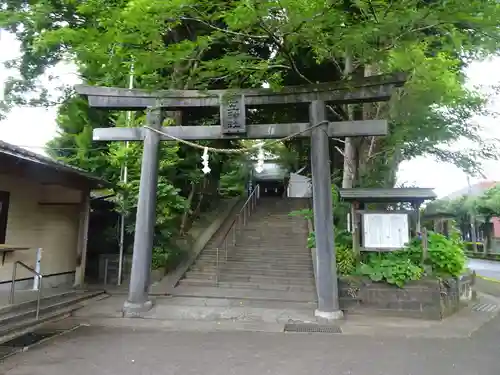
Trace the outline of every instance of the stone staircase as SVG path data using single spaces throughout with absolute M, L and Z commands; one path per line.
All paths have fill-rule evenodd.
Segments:
M 26 301 L 12 305 L 0 306 L 0 345 L 8 341 L 31 332 L 54 320 L 62 319 L 69 316 L 76 310 L 83 307 L 90 301 L 107 297 L 103 291 L 82 291 L 70 290 L 49 295 L 41 299 L 40 304 L 40 314 L 38 319 L 36 319 L 36 308 L 37 304 L 36 300 L 30 299 Z
M 289 212 L 307 207 L 306 202 L 300 199 L 262 197 L 259 202 L 255 211 L 238 237 L 235 246 L 228 246 L 227 261 L 221 261 L 218 285 L 216 281 L 216 256 L 217 248 L 230 225 L 231 220 L 213 237 L 177 286 L 178 294 L 189 295 L 197 287 L 199 296 L 210 288 L 218 287 L 218 292 L 214 297 L 228 297 L 235 298 L 249 296 L 255 299 L 264 299 L 310 301 L 315 301 L 315 287 L 311 253 L 307 247 L 307 222 L 301 217 L 290 216 Z M 224 251 L 220 249 L 219 258 L 224 260 Z

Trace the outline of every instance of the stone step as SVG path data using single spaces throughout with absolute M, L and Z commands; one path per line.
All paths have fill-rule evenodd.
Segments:
M 301 255 L 289 256 L 285 254 L 283 255 L 275 255 L 263 253 L 227 253 L 227 261 L 255 261 L 265 263 L 270 263 L 274 264 L 278 263 L 283 262 L 287 264 L 293 264 L 297 263 L 304 264 L 311 263 L 312 261 L 310 256 Z M 207 254 L 203 255 L 198 259 L 205 260 L 209 259 L 216 260 L 216 255 Z M 225 255 L 222 251 L 219 255 L 219 259 L 221 262 L 226 259 Z
M 169 304 L 174 304 L 178 306 L 190 306 L 195 307 L 199 306 L 210 307 L 251 307 L 275 309 L 301 309 L 310 311 L 316 307 L 316 302 L 286 301 L 276 300 L 244 299 L 201 297 L 195 296 L 189 297 L 179 296 L 175 296 L 168 299 Z
M 259 275 L 239 274 L 234 274 L 221 272 L 220 277 L 220 281 L 229 282 L 246 282 L 260 284 L 287 285 L 301 285 L 314 286 L 313 278 L 284 277 L 280 277 Z
M 314 276 L 312 269 L 296 269 L 292 270 L 284 269 L 258 269 L 239 267 L 233 267 L 230 265 L 222 268 L 221 272 L 225 274 L 239 274 L 258 275 L 272 277 L 286 277 L 309 278 L 313 278 Z
M 303 285 L 312 285 L 314 281 L 313 277 L 306 276 L 304 277 L 294 276 L 296 277 L 288 276 L 264 275 L 244 273 L 221 271 L 219 278 L 222 281 L 237 281 L 257 283 L 279 284 L 286 285 L 292 284 Z M 216 280 L 216 272 L 205 272 L 189 271 L 186 275 L 186 279 Z
M 103 291 L 96 291 L 94 292 L 66 292 L 42 298 L 40 302 L 40 312 L 39 319 L 36 319 L 36 301 L 29 301 L 18 304 L 5 306 L 0 311 L 0 344 L 25 334 L 31 332 L 45 323 L 61 317 L 66 316 L 75 310 L 80 308 L 89 300 L 105 296 Z
M 285 285 L 275 284 L 265 284 L 246 282 L 239 282 L 233 281 L 229 282 L 223 281 L 219 281 L 218 287 L 223 288 L 251 289 L 256 290 L 270 290 L 292 292 L 314 292 L 315 290 L 314 285 L 295 285 L 289 284 Z M 208 280 L 184 279 L 179 281 L 179 285 L 184 286 L 188 285 L 197 286 L 214 286 L 214 281 Z
M 212 272 L 194 271 L 188 271 L 185 275 L 185 279 L 190 279 L 209 280 L 215 280 L 216 278 L 216 271 Z
M 232 238 L 228 238 L 227 243 L 228 248 L 255 249 L 275 248 L 282 249 L 289 249 L 290 251 L 299 250 L 307 250 L 307 239 L 304 237 L 297 238 L 284 240 L 274 239 L 269 237 L 258 240 L 237 239 L 235 243 L 234 243 Z M 224 242 L 222 241 L 213 246 L 208 246 L 204 249 L 215 249 L 219 248 L 224 247 Z
M 272 256 L 307 256 L 311 257 L 311 253 L 309 249 L 305 248 L 305 246 L 302 248 L 290 248 L 274 246 L 264 247 L 233 247 L 227 246 L 227 254 L 268 254 Z M 217 255 L 217 249 L 209 249 L 202 251 L 208 254 Z M 219 254 L 225 254 L 226 250 L 223 246 L 222 248 L 219 248 Z
M 262 219 L 259 223 L 250 222 L 243 226 L 238 227 L 240 233 L 257 233 L 261 231 L 268 233 L 272 233 L 274 229 L 275 230 L 282 230 L 292 234 L 303 235 L 308 233 L 306 222 L 302 223 L 292 222 L 284 220 L 280 220 L 272 221 Z M 285 234 L 282 232 L 274 232 L 273 234 L 279 236 Z
M 179 281 L 178 285 L 183 286 L 216 286 L 215 279 L 212 280 L 208 279 L 201 279 L 186 278 L 179 280 Z
M 221 255 L 219 264 L 231 263 L 232 264 L 248 263 L 250 265 L 261 264 L 265 264 L 272 268 L 276 267 L 281 268 L 286 268 L 295 266 L 299 267 L 312 267 L 312 259 L 301 259 L 287 258 L 277 259 L 273 258 L 251 257 L 238 257 L 228 256 L 227 260 L 226 262 Z M 200 264 L 216 264 L 216 260 L 215 257 L 200 257 L 199 260 Z
M 156 319 L 171 321 L 190 321 L 192 325 L 201 322 L 216 322 L 220 323 L 229 322 L 234 325 L 243 322 L 247 324 L 256 323 L 260 323 L 285 324 L 290 321 L 315 321 L 313 308 L 306 309 L 302 306 L 298 309 L 290 307 L 285 304 L 273 307 L 235 306 L 210 306 L 198 305 L 186 304 L 186 300 L 177 302 L 176 297 L 165 301 L 158 301 L 153 313 Z M 153 319 L 143 319 L 149 321 Z M 149 316 L 146 312 L 145 316 Z
M 278 225 L 284 226 L 284 223 L 291 223 L 302 224 L 306 223 L 306 220 L 301 218 L 293 218 L 288 216 L 288 214 L 261 215 L 253 215 L 244 223 L 250 227 L 256 227 L 263 226 L 262 223 L 271 223 L 280 226 Z M 240 221 L 241 225 L 243 223 L 241 219 Z
M 284 249 L 273 247 L 263 248 L 232 248 L 228 248 L 227 251 L 228 254 L 240 254 L 244 255 L 261 254 L 265 254 L 271 256 L 277 256 L 286 255 L 291 257 L 296 256 L 306 256 L 311 257 L 311 250 L 303 248 L 299 249 Z M 207 249 L 202 251 L 207 255 L 217 256 L 217 249 Z M 225 249 L 219 249 L 219 255 L 226 253 Z
M 237 270 L 243 270 L 250 273 L 254 271 L 257 275 L 261 272 L 275 271 L 280 272 L 303 273 L 312 274 L 313 270 L 312 263 L 307 265 L 284 265 L 282 264 L 278 265 L 255 263 L 250 264 L 245 262 L 231 262 L 227 263 L 220 264 L 221 271 L 222 269 Z M 215 262 L 208 262 L 204 263 L 197 263 L 190 268 L 190 271 L 211 272 L 215 272 L 216 266 Z
M 296 260 L 288 258 L 278 259 L 271 258 L 247 257 L 229 257 L 225 261 L 221 256 L 219 263 L 219 267 L 223 267 L 224 264 L 248 264 L 253 267 L 254 265 L 265 264 L 272 268 L 285 269 L 305 269 L 312 269 L 312 262 L 310 259 L 306 260 Z M 200 258 L 200 264 L 212 264 L 217 265 L 216 259 L 212 258 Z
M 314 274 L 312 268 L 289 269 L 263 268 L 258 268 L 258 266 L 252 267 L 244 266 L 239 265 L 235 266 L 231 264 L 226 264 L 221 267 L 221 272 L 228 273 L 240 273 L 256 275 L 272 276 L 285 277 L 314 277 Z M 192 267 L 190 271 L 194 272 L 209 273 L 215 273 L 216 269 L 215 265 L 208 266 L 203 267 Z
M 252 228 L 246 227 L 242 230 L 238 231 L 240 238 L 250 237 L 251 238 L 260 238 L 264 237 L 273 236 L 270 238 L 282 238 L 284 239 L 292 237 L 304 237 L 308 235 L 307 231 L 300 229 L 300 230 L 293 228 L 298 225 L 289 222 L 287 226 L 274 226 L 271 224 L 265 224 L 261 227 Z
M 317 299 L 316 293 L 308 291 L 306 292 L 291 292 L 275 290 L 259 290 L 231 288 L 224 288 L 211 285 L 200 286 L 178 285 L 173 291 L 173 295 L 178 296 L 213 298 L 236 299 L 239 301 L 255 300 L 267 302 L 268 301 L 281 301 L 298 302 L 315 303 Z

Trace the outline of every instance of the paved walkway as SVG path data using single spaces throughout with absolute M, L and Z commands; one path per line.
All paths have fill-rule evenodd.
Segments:
M 9 358 L 0 366 L 0 373 L 6 375 L 87 375 L 91 373 L 102 375 L 144 375 L 148 374 L 189 375 L 219 375 L 223 374 L 246 375 L 270 374 L 275 375 L 315 374 L 356 375 L 499 375 L 499 358 L 500 318 L 496 318 L 484 326 L 470 338 L 450 339 L 408 338 L 390 338 L 380 339 L 372 337 L 350 336 L 339 334 L 316 334 L 312 335 L 275 333 L 227 332 L 204 333 L 198 332 L 170 332 L 116 328 L 84 327 L 33 348 L 28 351 Z
M 0 375 L 86 375 L 90 373 L 110 375 L 144 375 L 149 374 L 188 375 L 192 374 L 215 375 L 227 374 L 256 375 L 266 374 L 279 375 L 311 374 L 354 375 L 499 375 L 500 317 L 483 312 L 462 312 L 442 322 L 354 317 L 347 318 L 343 334 L 299 334 L 276 332 L 235 331 L 231 321 L 227 321 L 226 331 L 196 327 L 196 321 L 171 322 L 171 327 L 152 316 L 147 319 L 105 318 L 115 313 L 113 299 L 108 299 L 109 305 L 102 304 L 104 316 L 95 318 L 112 320 L 117 326 L 104 325 L 84 326 L 6 359 L 0 366 Z M 71 326 L 75 320 L 66 320 L 59 323 Z M 491 283 L 491 288 L 500 290 L 500 283 Z M 161 315 L 167 312 L 160 309 Z

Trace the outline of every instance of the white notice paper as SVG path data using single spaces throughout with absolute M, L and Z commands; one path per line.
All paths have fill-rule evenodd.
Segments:
M 364 237 L 363 246 L 366 248 L 383 248 L 396 249 L 403 248 L 405 244 L 409 242 L 409 236 L 408 215 L 399 213 L 371 213 L 367 214 L 363 214 L 363 233 Z

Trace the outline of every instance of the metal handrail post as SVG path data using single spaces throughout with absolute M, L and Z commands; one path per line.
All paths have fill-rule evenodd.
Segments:
M 105 258 L 104 267 L 104 283 L 105 287 L 107 285 L 108 273 L 109 262 L 109 258 Z
M 236 244 L 236 226 L 234 226 L 232 227 L 233 235 L 233 246 L 237 245 Z
M 37 293 L 36 317 L 36 321 L 39 319 L 41 299 L 42 287 L 42 282 L 43 278 L 42 274 L 36 271 L 32 268 L 20 261 L 16 261 L 13 266 L 12 280 L 10 293 L 9 302 L 12 306 L 15 302 L 15 286 L 17 270 L 17 265 L 20 265 L 33 274 L 34 274 L 34 277 L 38 278 L 38 285 L 39 287 Z
M 225 254 L 225 262 L 227 262 L 227 247 L 228 249 L 227 242 L 227 237 L 225 241 L 224 240 Z
M 218 286 L 219 280 L 219 247 L 217 247 L 216 254 L 216 271 L 215 280 L 216 286 Z
M 17 266 L 17 262 L 15 262 L 13 266 L 12 280 L 11 285 L 10 295 L 9 300 L 9 304 L 14 304 L 15 287 L 16 277 Z
M 38 277 L 38 286 L 39 286 L 37 298 L 36 318 L 37 321 L 39 319 L 40 309 L 41 299 L 42 281 L 43 280 L 41 275 L 39 276 Z

